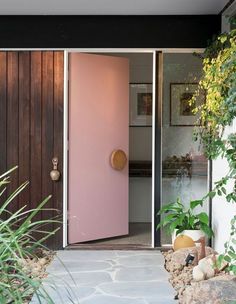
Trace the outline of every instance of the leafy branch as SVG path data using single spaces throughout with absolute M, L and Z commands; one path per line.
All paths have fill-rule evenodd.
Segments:
M 229 33 L 220 35 L 206 50 L 203 57 L 203 76 L 199 84 L 199 87 L 191 102 L 192 104 L 203 89 L 206 93 L 206 102 L 202 105 L 193 111 L 200 114 L 200 118 L 198 122 L 201 126 L 195 128 L 194 135 L 194 139 L 201 139 L 206 157 L 213 160 L 219 157 L 226 159 L 229 167 L 227 174 L 214 184 L 213 190 L 206 195 L 203 199 L 212 198 L 217 195 L 225 198 L 227 202 L 236 203 L 236 133 L 226 134 L 226 128 L 230 126 L 236 117 L 236 29 Z M 229 264 L 228 270 L 233 271 L 236 275 L 236 241 L 235 237 L 236 233 L 236 215 L 231 221 L 231 231 L 229 241 L 225 243 L 225 253 L 219 257 L 219 262 L 225 259 Z M 233 188 L 229 193 L 227 189 L 230 181 L 233 182 Z

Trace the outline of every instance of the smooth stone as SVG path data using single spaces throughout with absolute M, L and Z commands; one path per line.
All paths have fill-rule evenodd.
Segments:
M 88 299 L 83 300 L 81 303 L 82 304 L 146 304 L 146 302 L 145 301 L 141 299 L 137 299 L 123 298 L 110 296 L 102 295 L 97 295 L 93 296 Z
M 117 271 L 115 278 L 116 281 L 163 281 L 163 278 L 168 279 L 169 275 L 166 270 L 159 266 L 148 266 L 144 267 L 129 267 L 123 268 Z
M 145 281 L 141 282 L 119 282 L 100 284 L 99 289 L 106 293 L 110 295 L 116 296 L 133 297 L 156 297 L 161 299 L 162 295 L 167 296 L 167 295 L 174 296 L 174 290 L 168 282 L 159 282 L 161 281 L 155 282 L 148 282 Z
M 143 266 L 151 266 L 160 265 L 164 265 L 164 257 L 161 255 L 149 255 L 144 254 L 140 255 L 127 257 L 122 257 L 118 259 L 118 261 L 121 265 L 130 266 L 134 266 L 138 267 Z

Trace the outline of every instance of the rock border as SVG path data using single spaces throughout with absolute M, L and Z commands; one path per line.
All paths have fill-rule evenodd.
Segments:
M 174 252 L 173 250 L 163 251 L 162 253 L 165 259 L 165 268 L 170 274 L 169 282 L 171 283 L 176 292 L 175 300 L 179 300 L 179 304 L 224 304 L 228 303 L 232 304 L 236 304 L 236 276 L 230 275 L 223 271 L 219 272 L 215 277 L 210 279 L 197 282 L 193 281 L 193 276 L 192 274 L 194 265 L 190 265 L 186 266 L 185 260 L 189 253 L 191 253 L 197 248 L 198 252 L 201 249 L 197 247 L 192 248 L 186 248 L 180 249 Z M 206 256 L 208 256 L 217 253 L 210 247 L 206 247 Z

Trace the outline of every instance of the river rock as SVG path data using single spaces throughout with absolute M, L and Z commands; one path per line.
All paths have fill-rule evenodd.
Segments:
M 198 255 L 199 257 L 201 248 L 196 246 L 196 247 L 183 248 L 176 251 L 172 253 L 171 260 L 172 263 L 176 263 L 178 264 L 185 265 L 186 264 L 185 260 L 189 253 L 193 253 L 197 251 L 196 250 L 198 251 Z M 210 247 L 206 246 L 205 251 L 206 249 L 206 256 L 212 255 L 213 254 L 217 254 L 217 252 Z
M 208 280 L 203 281 L 199 282 L 192 282 L 191 285 L 185 288 L 182 293 L 183 294 L 179 293 L 179 304 L 216 304 L 231 303 L 235 303 L 236 299 L 236 276 L 233 276 L 225 274 L 221 275 L 215 277 Z
M 205 275 L 203 271 L 197 266 L 196 265 L 193 269 L 192 273 L 193 277 L 193 280 L 196 281 L 201 281 L 205 279 Z

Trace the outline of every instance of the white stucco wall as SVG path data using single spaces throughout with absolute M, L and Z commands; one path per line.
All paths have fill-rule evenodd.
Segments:
M 213 240 L 213 245 L 216 251 L 220 252 L 224 252 L 224 243 L 229 239 L 230 229 L 230 221 L 236 213 L 236 203 L 229 203 L 222 197 L 217 196 L 213 199 L 212 206 L 212 221 L 213 229 L 215 233 L 215 237 Z M 222 177 L 228 172 L 228 168 L 227 161 L 221 158 L 216 159 L 218 160 L 213 161 L 213 188 L 214 186 L 214 182 L 218 181 Z M 236 132 L 236 119 L 230 128 L 229 126 L 224 133 L 226 137 L 229 133 Z M 233 183 L 232 182 L 226 187 L 227 191 L 232 192 Z

